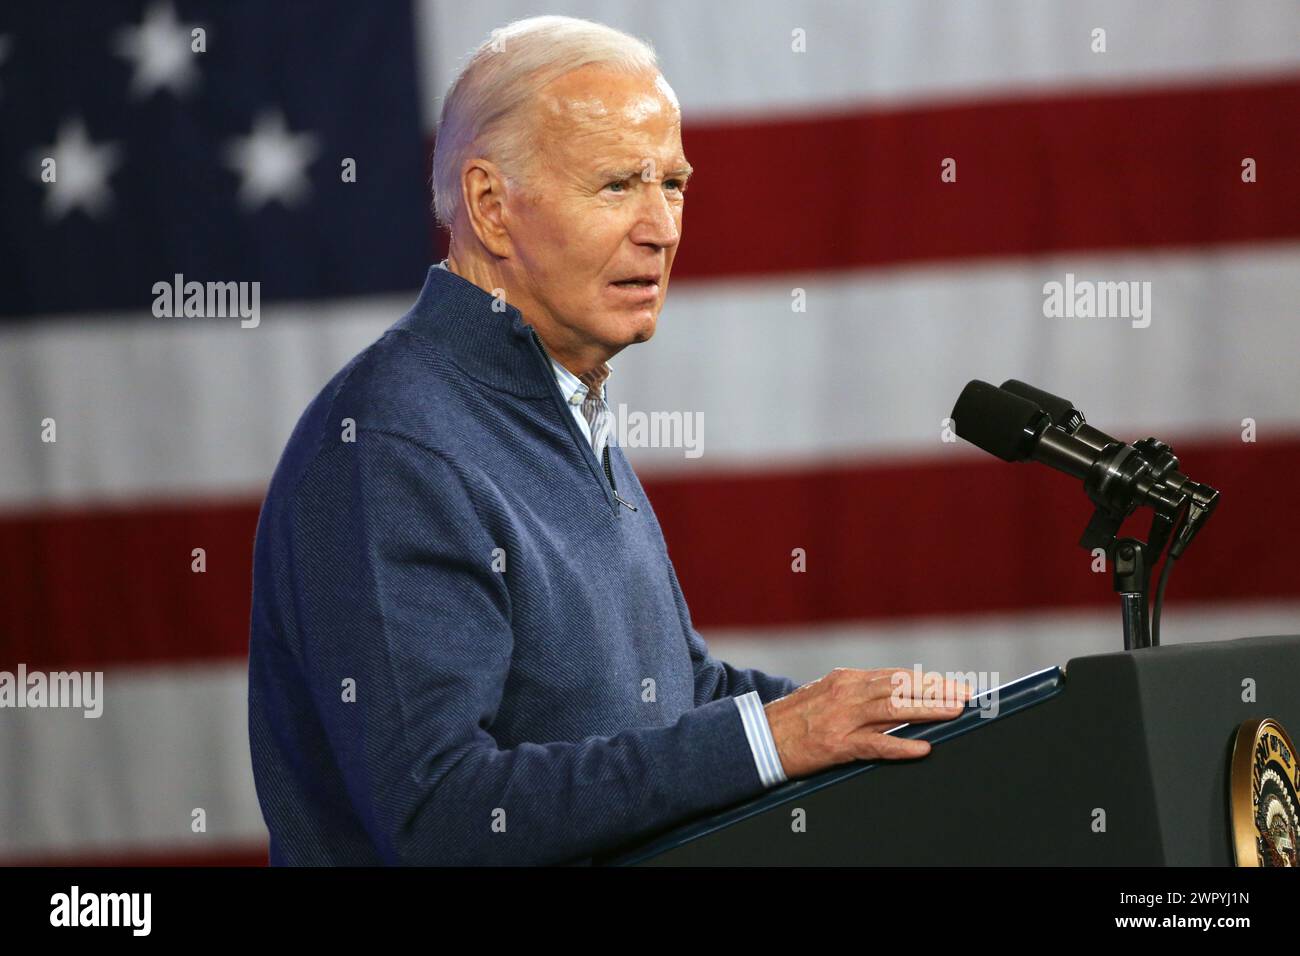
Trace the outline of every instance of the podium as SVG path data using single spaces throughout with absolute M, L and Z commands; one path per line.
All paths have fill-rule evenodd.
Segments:
M 782 784 L 738 806 L 683 825 L 597 861 L 606 864 L 666 866 L 1001 865 L 1134 866 L 1233 865 L 1234 857 L 1228 771 L 1239 726 L 1250 719 L 1273 718 L 1300 738 L 1300 636 L 1276 636 L 1197 644 L 1170 645 L 1077 658 L 997 688 L 996 713 L 988 701 L 974 700 L 958 718 L 939 724 L 904 725 L 891 733 L 933 742 L 930 754 L 920 760 L 855 762 Z

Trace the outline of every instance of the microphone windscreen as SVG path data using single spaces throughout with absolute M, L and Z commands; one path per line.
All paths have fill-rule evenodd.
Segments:
M 1006 461 L 1021 461 L 1028 457 L 1046 421 L 1046 413 L 1033 402 L 980 380 L 972 380 L 963 390 L 954 407 L 951 415 L 957 435 L 984 450 Z
M 1084 421 L 1082 414 L 1077 411 L 1069 400 L 1057 396 L 1015 379 L 1002 382 L 1000 389 L 1029 400 L 1048 413 L 1052 420 L 1053 424 L 1073 433 Z

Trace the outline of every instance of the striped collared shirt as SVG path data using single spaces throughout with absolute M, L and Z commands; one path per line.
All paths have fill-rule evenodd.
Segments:
M 588 443 L 592 440 L 590 425 L 581 409 L 590 387 L 581 379 L 552 358 L 551 364 L 562 395 L 565 399 L 574 415 Z M 612 369 L 608 363 L 603 363 L 600 372 L 593 375 L 594 379 L 600 381 L 600 394 L 602 399 L 607 399 L 605 382 L 612 373 Z

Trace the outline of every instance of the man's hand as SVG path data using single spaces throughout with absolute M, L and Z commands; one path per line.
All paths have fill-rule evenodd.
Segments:
M 794 779 L 831 766 L 856 760 L 918 758 L 930 753 L 929 742 L 900 738 L 883 733 L 899 724 L 947 720 L 958 716 L 971 693 L 965 683 L 943 679 L 939 674 L 927 674 L 921 687 L 914 686 L 914 671 L 897 668 L 867 670 L 836 668 L 824 677 L 764 706 L 777 752 L 787 777 Z

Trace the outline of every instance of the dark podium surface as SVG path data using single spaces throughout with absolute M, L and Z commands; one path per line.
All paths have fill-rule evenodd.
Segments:
M 1233 865 L 1228 792 L 1229 761 L 1237 728 L 1248 718 L 1274 717 L 1296 737 L 1300 734 L 1300 636 L 1280 636 L 1159 647 L 1077 658 L 998 688 L 996 716 L 977 700 L 952 722 L 903 726 L 893 733 L 932 741 L 932 753 L 917 761 L 857 762 L 783 784 L 745 803 L 679 827 L 600 861 L 617 865 L 1193 865 Z M 1242 700 L 1248 685 L 1253 685 L 1255 701 Z

